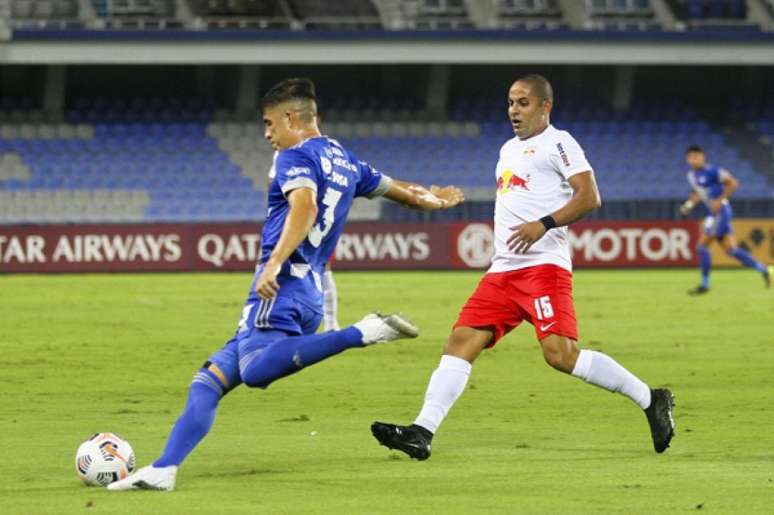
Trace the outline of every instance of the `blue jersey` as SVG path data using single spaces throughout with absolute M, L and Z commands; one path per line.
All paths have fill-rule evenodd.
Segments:
M 374 197 L 384 194 L 390 187 L 390 179 L 358 159 L 334 140 L 325 136 L 308 139 L 293 147 L 278 153 L 274 163 L 275 175 L 269 187 L 268 211 L 262 234 L 262 256 L 251 285 L 236 332 L 223 348 L 210 357 L 209 362 L 217 365 L 231 389 L 241 383 L 244 369 L 258 357 L 269 344 L 287 336 L 312 334 L 317 330 L 322 319 L 322 290 L 321 277 L 325 266 L 335 248 L 354 198 L 359 196 Z M 269 299 L 260 299 L 255 292 L 255 284 L 280 237 L 290 208 L 287 197 L 294 189 L 309 188 L 315 192 L 318 210 L 313 226 L 308 235 L 282 266 L 277 278 L 280 287 L 276 297 Z M 211 381 L 199 374 L 194 382 Z
M 725 198 L 723 204 L 717 213 L 713 213 L 710 208 L 710 202 L 723 194 L 725 187 L 723 181 L 730 176 L 728 171 L 715 165 L 709 164 L 698 170 L 692 170 L 688 172 L 687 177 L 692 188 L 697 192 L 708 211 L 708 215 L 705 219 L 704 226 L 704 234 L 714 237 L 721 238 L 733 231 L 731 223 L 733 214 L 729 203 Z
M 710 202 L 723 194 L 725 186 L 722 181 L 729 176 L 728 171 L 715 165 L 709 164 L 698 170 L 690 170 L 687 174 L 688 181 L 693 189 L 698 193 L 703 203 L 708 207 Z
M 302 289 L 295 294 L 305 296 L 312 305 L 320 304 L 321 300 L 321 287 L 320 278 L 341 234 L 354 198 L 360 196 L 373 197 L 383 194 L 389 187 L 389 179 L 342 147 L 336 140 L 323 136 L 308 139 L 293 147 L 280 152 L 277 157 L 275 165 L 276 175 L 269 188 L 267 217 L 262 232 L 262 251 L 260 264 L 266 263 L 280 237 L 289 209 L 287 196 L 293 189 L 306 188 L 314 190 L 317 198 L 318 212 L 315 222 L 307 237 L 292 254 L 283 266 L 278 278 L 282 290 L 284 284 L 293 289 Z

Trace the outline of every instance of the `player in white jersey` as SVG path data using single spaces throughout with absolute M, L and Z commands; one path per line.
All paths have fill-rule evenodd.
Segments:
M 494 346 L 499 339 L 525 320 L 534 326 L 546 362 L 554 368 L 611 391 L 625 395 L 645 411 L 656 452 L 662 453 L 668 447 L 674 433 L 672 414 L 673 394 L 667 389 L 651 389 L 617 362 L 601 352 L 580 349 L 572 295 L 572 268 L 566 226 L 580 219 L 601 205 L 593 171 L 579 145 L 568 132 L 555 129 L 549 122 L 554 97 L 549 82 L 540 75 L 529 75 L 514 82 L 508 93 L 508 115 L 516 136 L 502 146 L 496 170 L 497 196 L 495 211 L 495 254 L 490 268 L 462 309 L 444 350 L 438 367 L 431 376 L 423 406 L 414 423 L 406 426 L 377 422 L 372 423 L 372 433 L 381 444 L 404 452 L 414 459 L 424 460 L 430 456 L 432 437 L 454 403 L 464 390 L 474 361 L 483 349 Z
M 337 315 L 337 290 L 336 285 L 331 268 L 330 260 L 326 265 L 322 280 L 323 304 L 323 326 L 325 332 L 332 331 L 338 331 L 340 328 Z M 276 160 L 279 153 L 275 150 L 273 157 L 273 161 L 268 174 L 268 180 L 269 186 L 276 176 Z

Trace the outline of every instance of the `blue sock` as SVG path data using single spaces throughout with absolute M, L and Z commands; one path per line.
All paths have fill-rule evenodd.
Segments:
M 362 339 L 362 333 L 356 327 L 350 327 L 342 330 L 317 334 L 288 337 L 272 342 L 264 349 L 249 363 L 240 364 L 242 379 L 247 386 L 265 388 L 275 380 L 292 374 L 304 368 L 350 348 L 363 346 Z
M 709 287 L 709 278 L 711 266 L 711 255 L 708 247 L 700 244 L 697 248 L 699 255 L 699 262 L 701 273 L 702 280 L 701 281 L 701 286 L 707 288 Z
M 734 257 L 745 266 L 756 269 L 759 273 L 765 273 L 766 267 L 761 263 L 753 258 L 746 250 L 741 247 L 737 247 L 729 251 L 729 255 Z
M 172 429 L 161 457 L 153 463 L 154 468 L 180 464 L 209 431 L 214 421 L 217 406 L 224 393 L 220 382 L 215 375 L 206 369 L 201 369 L 196 375 L 189 391 L 189 396 L 184 410 Z

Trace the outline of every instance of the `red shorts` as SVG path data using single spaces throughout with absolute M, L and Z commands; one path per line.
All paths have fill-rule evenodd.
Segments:
M 494 339 L 489 346 L 493 346 L 497 341 L 525 320 L 533 325 L 539 340 L 550 334 L 556 334 L 578 340 L 577 324 L 572 295 L 572 273 L 556 265 L 540 265 L 512 271 L 485 274 L 479 283 L 478 287 L 462 308 L 454 327 L 492 327 L 494 332 Z

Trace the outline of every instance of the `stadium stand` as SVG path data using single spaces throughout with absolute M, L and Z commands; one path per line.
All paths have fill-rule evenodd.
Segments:
M 562 12 L 556 0 L 496 0 L 494 12 L 488 26 L 492 28 L 515 30 L 555 30 L 568 28 L 568 24 L 562 19 Z
M 261 30 L 271 29 L 290 30 L 515 30 L 519 31 L 572 29 L 610 31 L 641 31 L 727 29 L 759 30 L 774 28 L 774 0 L 759 0 L 753 5 L 744 0 L 524 0 L 344 0 L 334 2 L 322 2 L 313 0 L 0 0 L 0 13 L 9 9 L 12 27 L 29 29 L 76 28 L 120 30 L 124 29 Z
M 291 25 L 291 18 L 279 2 L 273 1 L 239 0 L 192 0 L 189 2 L 191 14 L 199 20 L 197 25 L 213 29 L 289 29 Z
M 400 3 L 403 21 L 400 28 L 409 29 L 431 30 L 436 29 L 473 29 L 475 25 L 469 16 L 464 0 L 408 0 Z
M 4 199 L 0 220 L 6 223 L 59 221 L 64 222 L 197 221 L 254 220 L 263 218 L 265 207 L 265 192 L 254 189 L 251 181 L 206 132 L 207 121 L 201 119 L 206 112 L 194 105 L 178 100 L 166 102 L 137 100 L 130 102 L 78 101 L 79 107 L 67 113 L 68 122 L 56 125 L 28 122 L 0 126 L 0 178 Z
M 586 4 L 589 17 L 586 28 L 599 30 L 648 31 L 659 30 L 663 27 L 656 19 L 650 0 L 587 0 Z
M 62 28 L 74 28 L 82 26 L 82 21 L 80 20 L 77 0 L 13 0 L 11 4 L 11 11 L 10 15 L 17 27 L 36 27 L 42 24 Z
M 700 20 L 705 19 L 742 19 L 746 18 L 747 12 L 746 0 L 668 0 L 675 12 L 680 18 Z
M 319 2 L 315 0 L 288 0 L 288 6 L 294 19 L 308 29 L 324 29 L 337 30 L 360 29 L 381 29 L 382 25 L 377 8 L 368 0 L 351 0 L 336 2 Z
M 99 21 L 98 26 L 106 28 L 124 29 L 138 28 L 142 29 L 155 28 L 178 28 L 183 26 L 182 20 L 176 16 L 176 8 L 174 0 L 90 0 Z
M 72 98 L 64 77 L 60 93 L 68 108 L 37 105 L 43 101 L 11 96 L 4 90 L 0 102 L 0 223 L 48 222 L 202 221 L 261 220 L 264 215 L 266 183 L 272 156 L 252 106 L 234 105 L 234 91 L 211 96 L 220 98 L 211 105 L 195 98 L 156 97 L 152 95 L 187 95 L 194 91 L 134 92 L 127 85 L 124 98 L 107 92 L 105 97 Z M 555 31 L 569 29 L 637 32 L 726 28 L 759 29 L 774 26 L 774 0 L 755 3 L 739 0 L 353 0 L 326 2 L 307 0 L 0 0 L 0 9 L 16 28 L 163 29 L 173 28 L 227 30 L 444 30 Z M 711 159 L 731 169 L 742 180 L 738 199 L 770 199 L 774 193 L 770 150 L 774 135 L 774 103 L 766 97 L 759 101 L 744 98 L 719 120 L 683 98 L 636 99 L 622 111 L 584 98 L 570 99 L 564 94 L 553 118 L 558 127 L 570 130 L 581 142 L 595 168 L 606 201 L 655 201 L 665 205 L 687 194 L 682 153 L 689 144 L 699 143 L 708 148 Z M 321 100 L 324 132 L 337 138 L 382 170 L 422 183 L 456 183 L 465 187 L 471 202 L 491 202 L 492 173 L 500 144 L 513 135 L 504 118 L 502 100 L 477 91 L 474 96 L 445 98 L 433 107 L 426 92 L 439 84 L 420 74 L 415 89 L 378 85 L 372 95 L 341 93 Z M 380 213 L 372 207 L 355 216 L 372 217 Z M 40 78 L 25 79 L 38 90 Z M 262 76 L 256 86 L 264 86 L 270 79 Z
M 680 19 L 686 28 L 694 30 L 719 29 L 730 29 L 759 30 L 759 25 L 756 21 L 748 19 L 748 8 L 746 0 L 667 0 L 675 16 Z
M 39 222 L 226 221 L 263 219 L 267 176 L 273 153 L 264 139 L 260 122 L 212 122 L 212 110 L 195 99 L 95 99 L 77 99 L 61 123 L 48 123 L 28 99 L 3 99 L 0 117 L 0 223 Z M 731 169 L 743 183 L 735 198 L 757 198 L 774 194 L 764 174 L 757 171 L 712 125 L 675 99 L 658 102 L 641 99 L 625 112 L 578 101 L 555 115 L 555 124 L 575 134 L 595 167 L 606 200 L 654 200 L 682 198 L 687 192 L 682 157 L 686 146 L 701 141 L 714 160 Z M 383 106 L 376 97 L 339 99 L 323 124 L 323 131 L 338 139 L 381 170 L 422 183 L 455 183 L 465 187 L 471 200 L 491 200 L 493 169 L 501 143 L 513 136 L 496 98 L 464 98 L 453 102 L 448 121 L 379 120 L 378 116 L 400 104 L 409 119 L 419 106 L 387 97 Z M 772 134 L 774 124 L 761 120 L 760 132 Z M 372 207 L 359 212 L 361 217 L 379 216 Z M 347 121 L 349 114 L 360 121 Z

